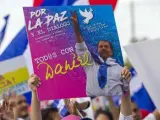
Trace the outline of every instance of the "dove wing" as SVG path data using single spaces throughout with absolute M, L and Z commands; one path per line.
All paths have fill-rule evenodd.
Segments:
M 87 16 L 85 12 L 84 12 L 79 9 L 79 14 L 80 12 L 81 16 L 86 17 Z

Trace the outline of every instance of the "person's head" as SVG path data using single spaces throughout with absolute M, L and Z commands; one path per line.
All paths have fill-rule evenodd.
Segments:
M 113 55 L 113 47 L 111 43 L 112 42 L 110 42 L 106 40 L 100 40 L 98 43 L 98 52 L 101 57 L 105 60 Z
M 142 115 L 139 108 L 138 108 L 137 104 L 133 101 L 131 103 L 132 112 L 133 120 L 142 120 Z
M 98 110 L 96 113 L 95 118 L 95 120 L 113 120 L 113 116 L 111 112 L 102 110 Z
M 26 99 L 23 95 L 18 95 L 15 97 L 11 97 L 9 100 L 9 104 L 11 105 L 15 105 L 16 109 L 17 116 L 20 118 L 24 118 L 28 117 L 29 114 L 28 109 L 28 105 Z
M 49 108 L 45 109 L 41 111 L 42 115 L 42 120 L 61 120 L 61 117 L 58 111 L 58 109 L 54 108 Z

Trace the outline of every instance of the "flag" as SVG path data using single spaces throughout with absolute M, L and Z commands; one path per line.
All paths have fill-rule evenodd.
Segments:
M 136 92 L 134 94 L 132 97 L 132 100 L 136 102 L 136 103 L 140 109 L 149 110 L 147 111 L 153 112 L 155 110 L 155 106 L 148 93 L 143 84 L 142 84 L 141 88 Z
M 28 42 L 27 35 L 24 27 L 17 35 L 16 35 L 8 46 L 0 56 L 0 68 L 2 68 L 4 69 L 0 69 L 0 98 L 1 100 L 2 95 L 1 93 L 7 91 L 9 88 L 11 91 L 15 91 L 18 94 L 23 94 L 29 92 L 30 90 L 27 84 L 27 81 L 29 77 L 28 69 L 27 68 L 23 54 L 26 49 Z
M 136 103 L 140 109 L 149 110 L 147 111 L 153 112 L 155 110 L 155 106 L 152 100 L 144 86 L 142 82 L 141 83 L 139 77 L 137 77 L 137 73 L 134 68 L 131 68 L 130 70 L 132 74 L 132 78 L 133 77 L 130 84 L 131 88 L 134 88 L 132 89 L 131 90 L 131 96 L 132 94 L 131 99 Z M 135 82 L 138 81 L 140 82 Z M 136 87 L 137 86 L 139 87 Z
M 160 110 L 160 98 L 157 93 L 157 92 L 159 89 L 160 84 L 159 77 L 159 73 L 160 63 L 159 65 L 160 53 L 159 55 L 160 47 L 159 49 L 160 40 L 158 39 L 154 39 L 156 40 L 147 40 L 142 42 L 138 42 L 133 44 L 128 45 L 124 47 L 128 55 L 129 59 L 134 67 L 135 67 L 139 75 L 139 77 L 143 83 L 145 87 L 152 99 L 157 109 Z
M 6 29 L 8 24 L 9 16 L 10 15 L 6 15 L 4 18 L 5 20 L 5 24 L 1 31 L 0 32 L 0 46 L 1 44 L 1 43 L 4 38 Z
M 0 61 L 2 61 L 13 58 L 13 57 L 17 57 L 18 56 L 23 55 L 23 54 L 25 51 L 27 47 L 28 41 L 27 35 L 25 27 L 24 27 L 13 39 L 9 45 L 5 50 L 0 56 Z
M 63 99 L 59 100 L 54 100 L 52 105 L 54 108 L 58 108 L 59 110 L 59 112 L 63 118 L 64 117 L 68 114 L 68 111 L 66 107 Z

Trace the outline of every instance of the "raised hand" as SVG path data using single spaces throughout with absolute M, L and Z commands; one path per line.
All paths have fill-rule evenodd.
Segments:
M 127 67 L 124 67 L 121 73 L 123 79 L 127 80 L 128 82 L 129 83 L 132 77 L 131 73 L 128 69 Z
M 72 12 L 74 11 L 70 11 L 71 15 L 71 20 L 73 23 L 74 24 L 78 24 L 78 19 L 76 11 Z
M 14 96 L 14 92 L 11 96 L 3 96 L 3 100 L 1 105 L 0 106 L 0 120 L 16 120 L 16 111 L 15 100 L 16 96 Z
M 36 92 L 37 88 L 38 87 L 39 87 L 41 83 L 40 84 L 40 79 L 37 75 L 33 74 L 32 76 L 31 74 L 30 80 L 29 78 L 28 84 L 32 91 L 32 92 Z
M 70 114 L 77 115 L 78 115 L 77 109 L 77 105 L 76 104 L 78 103 L 74 102 L 71 102 L 70 99 L 64 99 L 64 100 L 66 107 Z

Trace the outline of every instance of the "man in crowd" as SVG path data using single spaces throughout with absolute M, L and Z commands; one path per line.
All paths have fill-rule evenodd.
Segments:
M 130 93 L 127 94 L 122 96 L 121 100 L 120 111 L 119 110 L 119 109 L 114 103 L 112 98 L 111 97 L 107 97 L 109 102 L 109 106 L 110 110 L 113 115 L 114 120 L 119 120 L 117 119 L 122 120 L 143 120 L 141 119 L 146 120 L 160 120 L 160 114 L 158 110 L 157 109 L 155 110 L 151 113 L 150 113 L 143 118 L 142 117 L 142 110 L 140 110 L 137 104 L 133 101 L 131 101 Z
M 28 105 L 26 99 L 23 95 L 14 95 L 10 96 L 4 97 L 2 104 L 1 106 L 0 104 L 0 118 L 3 120 L 14 120 L 12 119 L 21 120 L 29 120 L 29 118 Z
M 142 120 L 142 115 L 141 111 L 138 106 L 134 101 L 131 101 L 132 114 L 133 120 Z M 148 114 L 144 119 L 145 120 L 160 120 L 160 112 L 159 114 L 158 110 L 154 110 L 153 113 Z

